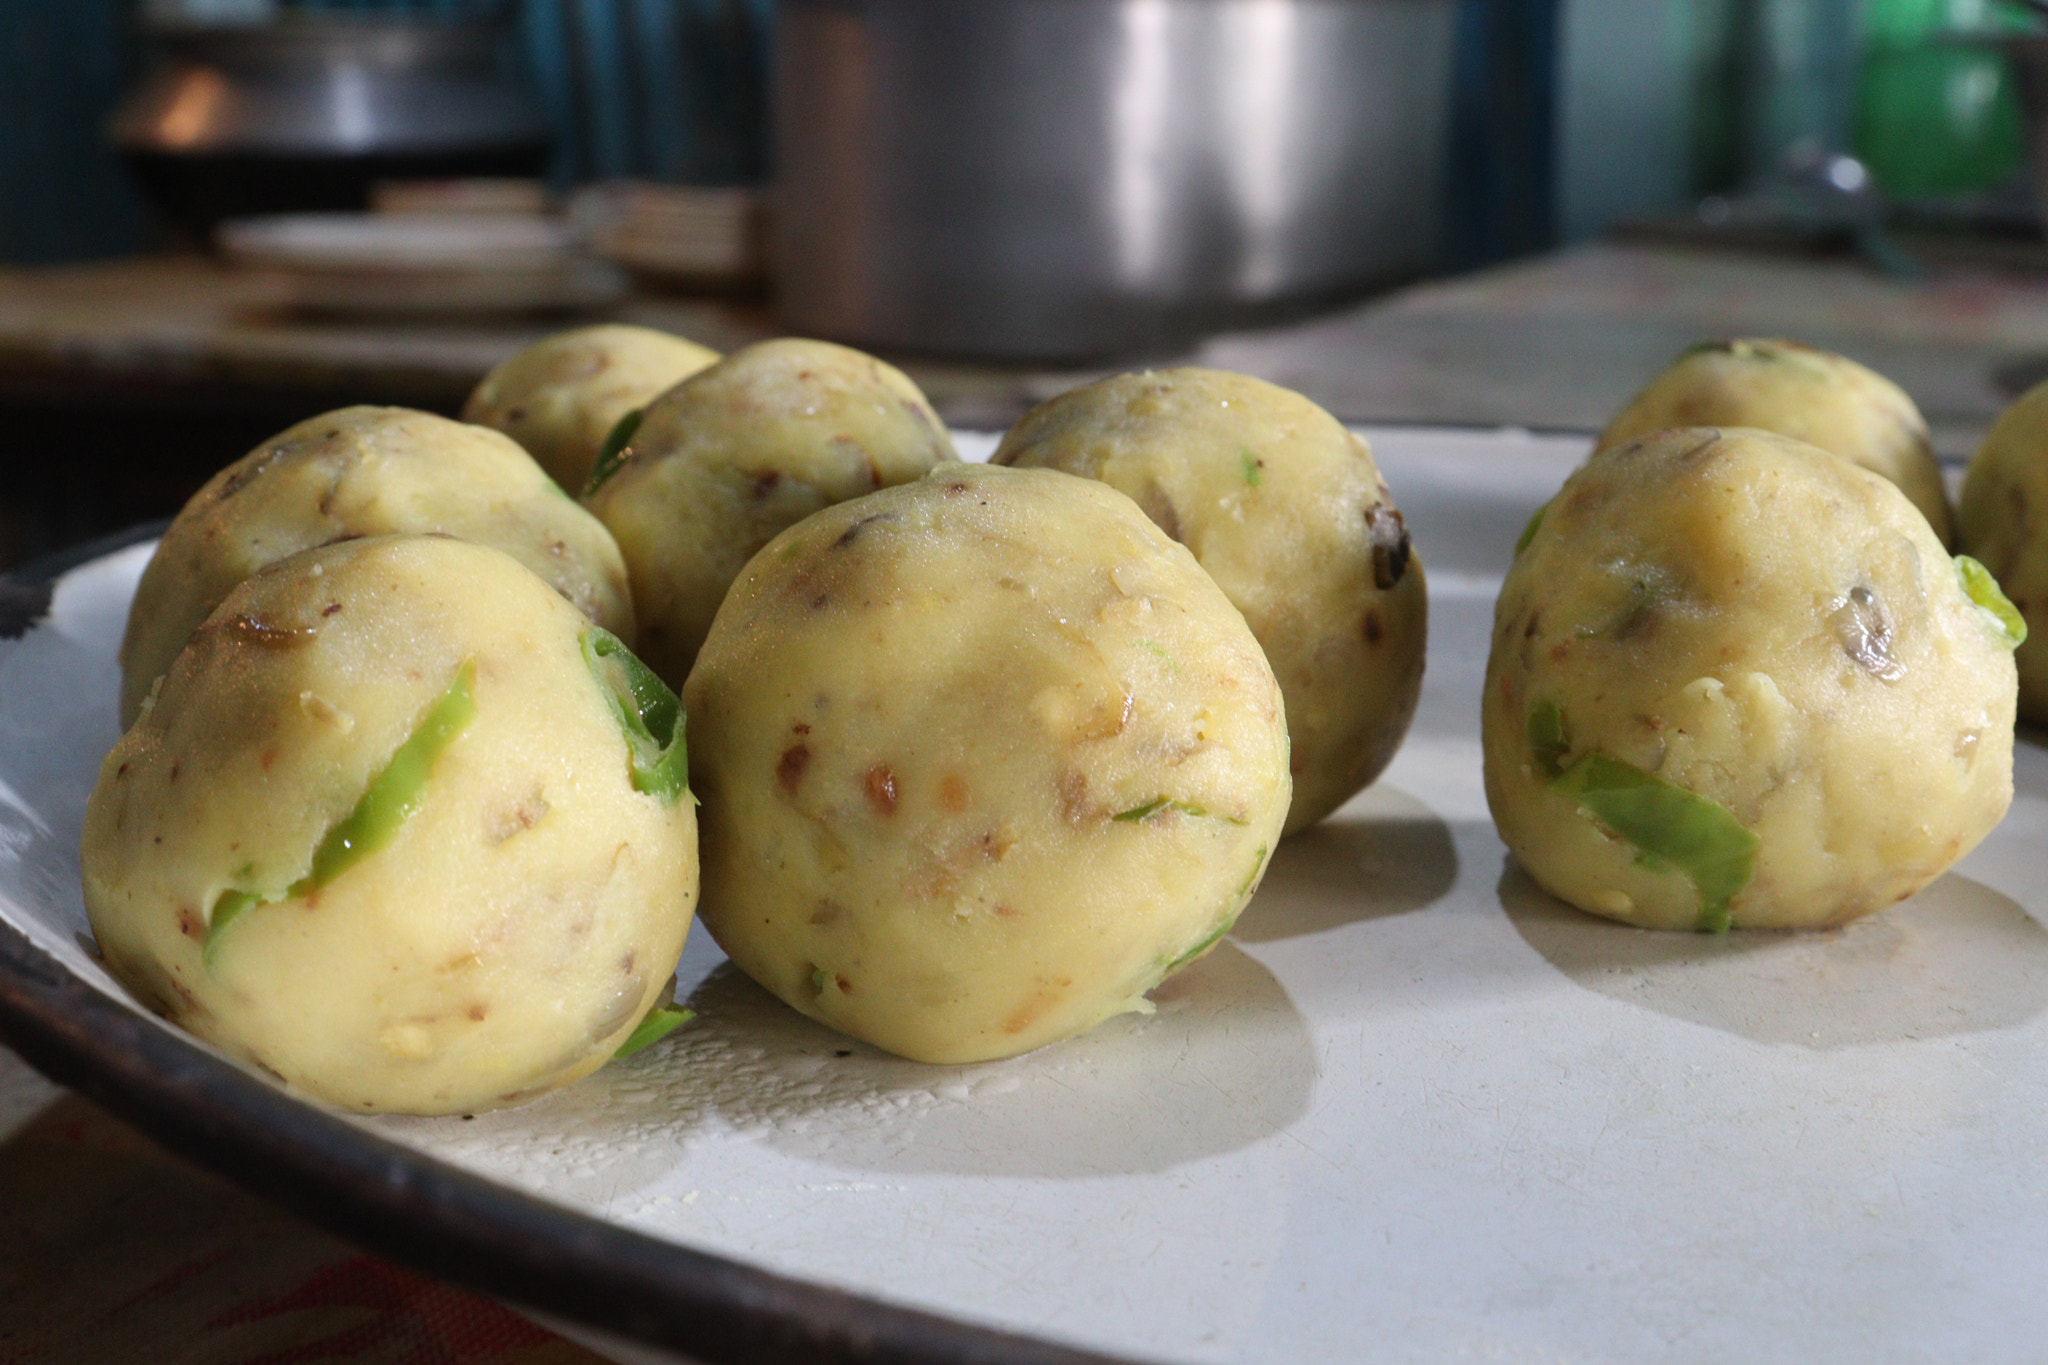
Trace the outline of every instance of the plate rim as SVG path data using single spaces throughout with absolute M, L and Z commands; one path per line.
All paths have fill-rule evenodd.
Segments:
M 4 921 L 0 921 L 0 1039 L 45 1076 L 107 1108 L 176 1154 L 337 1236 L 425 1275 L 642 1344 L 682 1352 L 705 1365 L 814 1365 L 843 1361 L 885 1365 L 1133 1365 L 1132 1360 L 963 1321 L 775 1272 L 612 1224 L 588 1213 L 517 1191 L 395 1142 L 262 1081 L 156 1021 L 103 995 Z M 41 594 L 70 572 L 162 533 L 168 521 L 154 521 L 58 551 L 0 575 L 0 593 Z

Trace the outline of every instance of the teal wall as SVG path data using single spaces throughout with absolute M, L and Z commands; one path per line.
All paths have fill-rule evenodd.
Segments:
M 130 67 L 122 20 L 116 0 L 0 0 L 0 261 L 43 262 L 111 254 L 131 249 L 144 240 L 145 216 L 118 163 L 101 145 L 99 127 L 127 83 Z
M 1595 236 L 1622 218 L 1683 204 L 1691 191 L 1692 84 L 1695 39 L 1692 21 L 1699 0 L 1564 0 L 1561 18 L 1557 139 L 1557 205 L 1559 236 L 1567 241 Z

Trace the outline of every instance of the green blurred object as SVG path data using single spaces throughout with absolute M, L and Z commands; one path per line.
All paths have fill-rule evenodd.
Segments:
M 1858 84 L 1856 152 L 1886 191 L 1899 198 L 1947 197 L 1989 191 L 2008 183 L 2020 169 L 2024 156 L 2021 115 L 2012 63 L 2001 45 L 2003 38 L 2032 28 L 2024 7 L 1990 0 L 1869 0 L 1865 15 L 1865 52 Z

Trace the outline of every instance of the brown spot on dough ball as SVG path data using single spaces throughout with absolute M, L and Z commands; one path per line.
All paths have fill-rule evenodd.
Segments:
M 1412 554 L 1410 538 L 1402 514 L 1391 506 L 1375 505 L 1366 509 L 1364 515 L 1368 531 L 1375 586 L 1383 591 L 1396 587 L 1405 575 Z
M 894 773 L 886 764 L 878 763 L 867 772 L 864 785 L 868 799 L 883 815 L 894 815 L 898 802 L 897 788 Z
M 1377 610 L 1368 610 L 1364 617 L 1363 628 L 1364 637 L 1368 645 L 1378 645 L 1384 637 L 1384 629 Z
M 812 757 L 807 746 L 800 744 L 790 748 L 783 753 L 777 765 L 777 779 L 787 794 L 794 794 Z

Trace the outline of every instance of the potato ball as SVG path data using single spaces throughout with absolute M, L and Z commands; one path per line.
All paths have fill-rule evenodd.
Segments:
M 349 1110 L 441 1114 L 507 1105 L 581 1077 L 611 1057 L 660 998 L 679 956 L 697 893 L 695 829 L 675 698 L 606 631 L 593 625 L 536 576 L 502 552 L 441 537 L 364 538 L 303 553 L 237 585 L 177 657 L 152 707 L 109 753 L 87 807 L 81 853 L 86 907 L 108 969 L 155 1010 L 299 1090 Z
M 2048 383 L 2035 387 L 2001 415 L 1970 465 L 1958 510 L 1959 531 L 1963 547 L 1987 566 L 2027 622 L 2028 635 L 2017 651 L 2020 714 L 2037 724 L 2048 725 Z
M 1909 396 L 1885 377 L 1844 357 L 1792 341 L 1748 339 L 1707 343 L 1691 348 L 1630 402 L 1600 436 L 1602 449 L 1662 429 L 1698 426 L 1755 427 L 1807 442 L 1880 475 L 1901 489 L 1945 545 L 1955 543 L 1950 514 L 1938 464 L 1931 453 L 1926 422 Z
M 499 430 L 517 442 L 565 489 L 580 494 L 607 442 L 622 424 L 665 390 L 720 359 L 716 351 L 656 329 L 622 324 L 600 324 L 559 333 L 534 344 L 499 364 L 480 382 L 464 405 L 463 420 Z
M 1044 471 L 948 464 L 917 483 L 830 508 L 784 533 L 750 564 L 720 612 L 687 687 L 693 780 L 703 801 L 704 922 L 740 968 L 802 1013 L 913 1060 L 960 1063 L 1009 1056 L 1079 1033 L 1113 1014 L 1149 1008 L 1144 993 L 1217 942 L 1254 892 L 1284 822 L 1290 786 L 1280 691 L 1257 643 L 1213 581 L 1124 496 L 1098 483 Z
M 2002 818 L 2011 800 L 2016 616 L 1975 560 L 1952 558 L 1892 484 L 1803 443 L 1757 430 L 1671 429 L 1601 451 L 1571 477 L 1526 533 L 1499 597 L 1482 711 L 1487 799 L 1505 842 L 1540 885 L 1581 908 L 1649 928 L 1809 928 L 1839 924 L 1910 896 L 1975 846 Z
M 957 458 L 949 436 L 916 386 L 898 370 L 861 352 L 819 341 L 784 339 L 748 346 L 653 401 L 618 461 L 597 471 L 584 501 L 616 537 L 628 570 L 641 628 L 640 653 L 661 676 L 680 687 L 729 587 L 748 560 L 778 532 L 825 507 L 883 488 L 915 480 L 941 461 Z
M 630 643 L 634 637 L 634 617 L 623 562 L 604 527 L 560 491 L 515 443 L 491 430 L 408 409 L 361 406 L 334 411 L 294 426 L 215 475 L 180 511 L 141 577 L 120 651 L 122 724 L 132 724 L 147 694 L 195 629 L 236 584 L 270 563 L 303 550 L 354 537 L 399 533 L 439 533 L 496 547 L 537 572 L 581 612 Z
M 1424 665 L 1427 608 L 1424 576 L 1403 522 L 1366 444 L 1302 395 L 1240 374 L 1189 368 L 1118 376 L 1070 392 L 1038 406 L 1005 436 L 993 460 L 1016 467 L 1047 467 L 1103 481 L 1132 498 L 1166 534 L 1186 545 L 1244 616 L 1282 686 L 1291 741 L 1294 793 L 1286 833 L 1315 824 L 1379 775 L 1401 744 L 1416 707 Z

